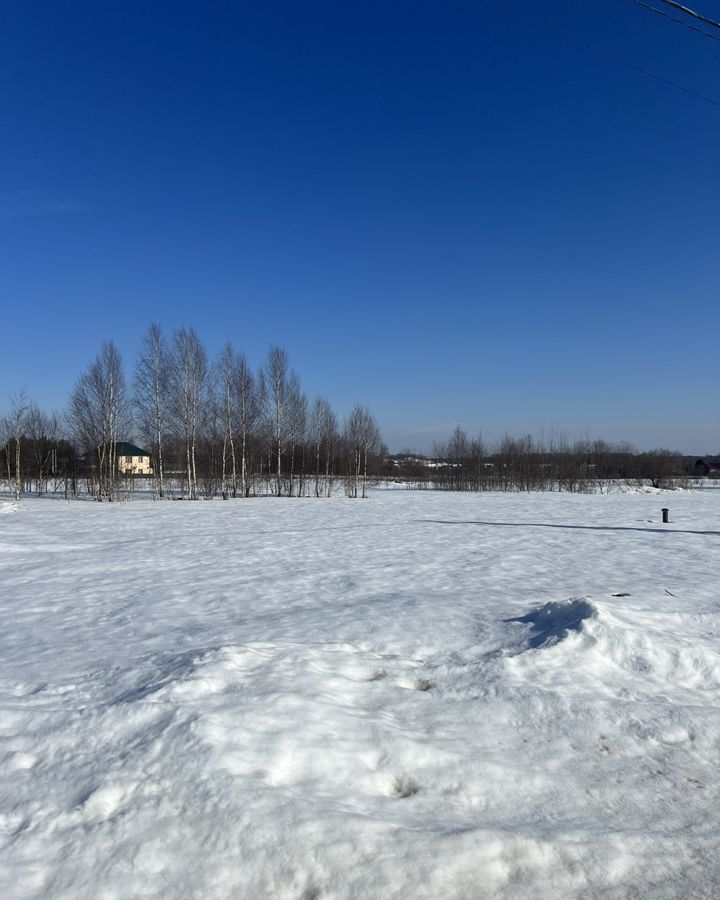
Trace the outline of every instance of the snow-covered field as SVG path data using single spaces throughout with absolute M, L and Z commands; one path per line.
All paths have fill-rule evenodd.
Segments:
M 715 898 L 720 879 L 720 492 L 592 495 L 469 495 L 376 491 L 367 501 L 271 499 L 226 502 L 101 504 L 32 499 L 0 505 L 0 897 L 104 900 L 115 898 L 291 898 L 295 900 L 415 898 Z M 660 525 L 660 507 L 671 507 L 671 525 Z

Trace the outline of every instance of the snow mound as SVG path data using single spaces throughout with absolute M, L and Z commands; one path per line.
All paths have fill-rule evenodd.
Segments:
M 597 618 L 598 610 L 591 602 L 584 598 L 571 598 L 564 601 L 551 601 L 521 617 L 506 620 L 506 622 L 516 622 L 530 625 L 527 648 L 534 649 L 552 646 L 565 639 L 573 632 L 582 631 L 587 620 Z
M 616 674 L 621 674 L 626 691 L 632 682 L 631 692 L 637 696 L 644 694 L 663 696 L 679 690 L 687 692 L 716 692 L 720 687 L 720 656 L 715 640 L 705 641 L 701 635 L 688 636 L 693 633 L 689 615 L 655 616 L 648 618 L 630 610 L 621 617 L 607 611 L 596 633 L 596 642 L 591 651 L 597 668 L 601 667 L 611 673 L 615 668 L 615 681 L 621 683 Z M 673 619 L 659 626 L 658 619 Z
M 666 614 L 620 605 L 614 608 L 582 598 L 573 598 L 563 601 L 551 601 L 522 616 L 504 621 L 525 625 L 528 631 L 507 655 L 507 664 L 519 674 L 547 687 L 560 688 L 567 694 L 597 694 L 624 699 L 657 698 L 661 700 L 680 694 L 685 701 L 693 703 L 699 693 L 716 693 L 720 687 L 720 651 L 712 628 L 707 635 L 698 634 L 697 617 L 690 614 Z

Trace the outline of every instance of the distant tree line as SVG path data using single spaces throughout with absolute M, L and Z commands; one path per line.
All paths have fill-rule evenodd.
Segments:
M 602 440 L 570 442 L 557 436 L 547 443 L 528 437 L 506 437 L 490 446 L 458 427 L 446 440 L 437 442 L 430 458 L 407 453 L 389 457 L 375 419 L 367 408 L 358 403 L 342 424 L 325 397 L 308 398 L 285 350 L 272 345 L 258 371 L 253 371 L 245 356 L 228 342 L 212 361 L 194 328 L 181 327 L 167 337 L 158 324 L 150 324 L 143 338 L 132 377 L 128 382 L 119 350 L 108 340 L 78 378 L 64 412 L 47 414 L 21 393 L 11 398 L 9 410 L 0 419 L 0 476 L 17 500 L 25 493 L 61 493 L 67 497 L 88 494 L 102 501 L 149 486 L 155 498 L 237 498 L 260 494 L 327 497 L 339 489 L 350 497 L 365 497 L 369 479 L 383 477 L 420 488 L 451 491 L 599 491 L 620 481 L 670 488 L 702 472 L 693 466 L 695 460 L 666 449 L 638 452 L 628 444 L 610 444 Z M 118 464 L 117 445 L 135 439 L 151 456 L 152 476 L 125 476 Z
M 529 435 L 519 438 L 507 436 L 491 446 L 486 445 L 480 437 L 472 438 L 459 426 L 447 440 L 436 442 L 431 457 L 423 458 L 408 453 L 389 458 L 385 474 L 418 486 L 447 491 L 545 491 L 592 492 L 601 491 L 618 481 L 648 484 L 657 488 L 675 487 L 697 473 L 694 467 L 695 460 L 666 449 L 638 453 L 629 443 L 610 444 L 602 440 L 569 442 L 561 437 L 551 439 L 546 446 Z
M 368 479 L 381 475 L 387 452 L 375 418 L 366 407 L 358 403 L 342 424 L 325 397 L 309 399 L 283 348 L 272 346 L 258 371 L 253 371 L 244 355 L 227 342 L 216 360 L 211 360 L 194 328 L 181 327 L 167 337 L 158 324 L 151 324 L 143 338 L 132 379 L 128 382 L 119 350 L 108 340 L 78 379 L 63 413 L 45 414 L 21 392 L 11 399 L 9 412 L 0 419 L 0 466 L 16 500 L 26 492 L 62 492 L 66 497 L 88 492 L 98 500 L 115 498 L 139 485 L 137 478 L 123 475 L 117 459 L 117 444 L 133 439 L 151 454 L 152 474 L 148 479 L 156 499 L 181 495 L 184 499 L 246 497 L 256 494 L 329 497 L 340 485 L 349 497 L 366 497 Z

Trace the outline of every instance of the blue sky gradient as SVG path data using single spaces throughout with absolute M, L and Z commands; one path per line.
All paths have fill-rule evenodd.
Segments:
M 43 2 L 6 4 L 0 46 L 0 195 L 1 409 L 10 393 L 24 386 L 43 408 L 62 407 L 76 378 L 107 337 L 117 341 L 131 373 L 141 336 L 152 319 L 167 329 L 193 324 L 214 355 L 227 337 L 257 365 L 271 342 L 285 347 L 309 394 L 324 393 L 342 416 L 358 399 L 372 408 L 391 447 L 424 448 L 459 424 L 492 440 L 506 431 L 627 439 L 642 448 L 665 444 L 694 454 L 720 451 L 720 412 L 717 401 L 720 108 L 610 61 L 485 3 L 241 4 Z M 720 101 L 720 45 L 624 0 L 595 4 L 512 0 L 511 9 Z M 704 12 L 720 17 L 719 0 L 704 0 Z

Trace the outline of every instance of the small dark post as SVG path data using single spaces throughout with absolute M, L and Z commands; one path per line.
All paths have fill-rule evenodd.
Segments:
M 662 508 L 662 522 L 664 523 L 668 523 L 669 521 L 669 509 L 667 508 Z

